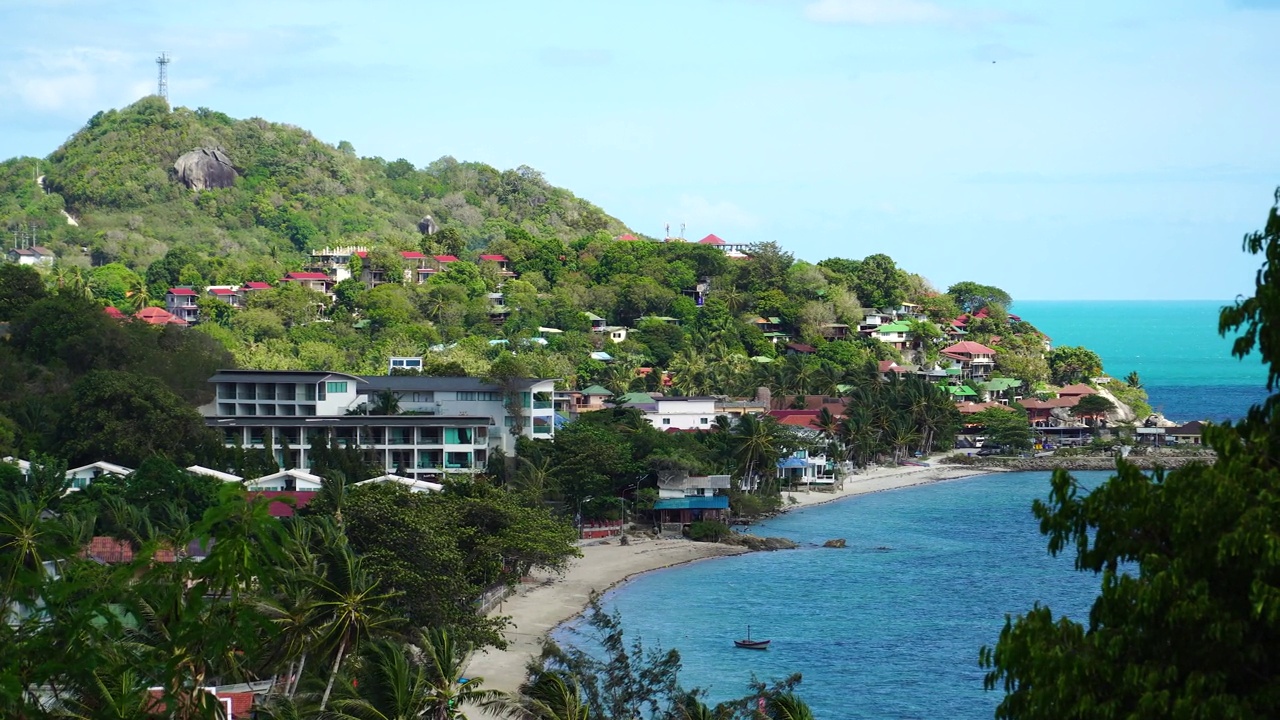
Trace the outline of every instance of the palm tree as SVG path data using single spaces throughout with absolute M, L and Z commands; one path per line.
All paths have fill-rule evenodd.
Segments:
M 141 278 L 137 278 L 132 284 L 130 288 L 126 291 L 125 296 L 132 301 L 135 312 L 152 304 L 153 300 L 145 280 Z
M 577 679 L 566 673 L 552 670 L 543 670 L 537 674 L 536 678 L 522 686 L 518 694 L 506 698 L 495 705 L 496 709 L 524 720 L 588 720 L 591 708 L 584 702 L 581 685 Z
M 389 640 L 379 640 L 366 649 L 353 683 L 342 683 L 340 695 L 334 698 L 332 710 L 328 716 L 337 720 L 409 720 L 413 718 L 434 717 L 435 700 L 425 667 L 413 659 L 413 648 L 403 643 Z
M 319 708 L 323 714 L 343 659 L 348 651 L 357 647 L 362 637 L 384 629 L 394 621 L 385 604 L 394 594 L 378 592 L 378 584 L 364 568 L 361 559 L 344 539 L 335 547 L 327 565 L 325 574 L 315 579 L 315 611 L 323 622 L 324 634 L 328 645 L 336 647 L 334 658 Z
M 747 488 L 753 486 L 755 479 L 767 469 L 772 469 L 777 459 L 778 451 L 776 444 L 778 439 L 775 419 L 770 416 L 757 416 L 748 414 L 740 418 L 731 435 L 730 440 L 741 486 Z
M 375 393 L 372 405 L 370 409 L 370 414 L 379 416 L 396 415 L 400 413 L 400 399 L 397 393 L 390 388 L 385 388 Z
M 675 716 L 676 720 L 725 720 L 724 713 L 716 714 L 713 709 L 701 701 L 696 695 L 691 693 L 678 703 Z
M 502 694 L 498 690 L 483 689 L 483 679 L 478 677 L 465 678 L 465 673 L 473 648 L 445 629 L 434 628 L 422 632 L 415 644 L 421 655 L 420 661 L 424 667 L 426 679 L 430 687 L 430 703 L 423 717 L 433 720 L 450 720 L 461 716 L 461 708 L 468 706 L 486 708 L 500 701 Z
M 789 692 L 771 694 L 766 700 L 766 716 L 771 720 L 814 720 L 813 713 L 805 702 L 793 693 Z

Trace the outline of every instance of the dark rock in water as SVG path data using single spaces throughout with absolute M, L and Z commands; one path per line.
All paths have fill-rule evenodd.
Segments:
M 823 547 L 830 548 L 846 548 L 846 540 L 842 538 L 840 539 L 834 539 L 826 541 L 823 545 Z
M 439 231 L 438 224 L 434 221 L 432 217 L 428 215 L 423 217 L 418 223 L 417 226 L 421 233 L 425 235 L 432 235 Z
M 232 187 L 238 174 L 229 158 L 220 148 L 198 148 L 179 157 L 173 166 L 178 177 L 189 189 L 196 190 Z

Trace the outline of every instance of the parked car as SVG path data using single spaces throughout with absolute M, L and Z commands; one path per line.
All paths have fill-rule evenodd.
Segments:
M 980 449 L 976 454 L 979 457 L 997 455 L 1001 453 L 1001 448 L 997 446 L 987 445 Z

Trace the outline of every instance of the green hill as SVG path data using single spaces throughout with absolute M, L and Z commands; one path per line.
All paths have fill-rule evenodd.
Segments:
M 610 236 L 626 231 L 621 222 L 569 192 L 549 185 L 537 171 L 524 167 L 502 172 L 482 163 L 463 163 L 446 156 L 419 170 L 409 161 L 358 157 L 348 143 L 329 145 L 299 128 L 258 119 L 238 120 L 208 109 L 169 108 L 164 100 L 153 95 L 120 110 L 102 111 L 45 160 L 19 158 L 0 163 L 0 228 L 10 232 L 34 227 L 37 240 L 68 260 L 84 255 L 94 266 L 117 262 L 141 271 L 174 247 L 188 249 L 211 259 L 207 281 L 217 283 L 278 279 L 280 270 L 296 269 L 308 251 L 335 244 L 384 245 L 403 250 L 465 251 L 503 238 L 513 225 L 534 235 L 570 241 L 598 231 Z M 179 180 L 173 164 L 182 154 L 201 147 L 222 148 L 240 174 L 233 187 L 193 193 Z M 426 242 L 417 225 L 428 214 L 449 231 Z M 34 182 L 42 173 L 47 194 L 41 193 Z M 67 224 L 63 209 L 78 221 L 79 227 Z

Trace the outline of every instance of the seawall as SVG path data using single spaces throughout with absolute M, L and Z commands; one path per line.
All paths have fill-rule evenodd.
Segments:
M 973 465 L 965 467 L 986 468 L 996 468 L 1012 471 L 1048 471 L 1060 468 L 1077 471 L 1108 471 L 1116 469 L 1116 458 L 1107 456 L 1069 456 L 1063 457 L 1007 458 L 991 457 L 981 458 Z M 1143 470 L 1152 470 L 1158 468 L 1176 468 L 1193 462 L 1210 463 L 1214 462 L 1214 455 L 1208 450 L 1204 454 L 1188 455 L 1130 455 L 1125 461 Z

